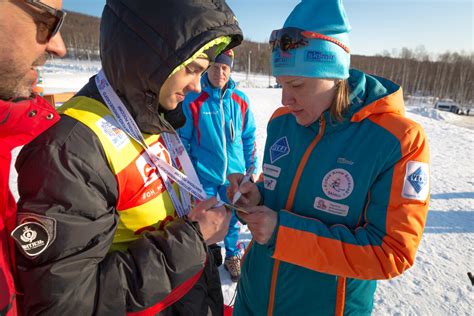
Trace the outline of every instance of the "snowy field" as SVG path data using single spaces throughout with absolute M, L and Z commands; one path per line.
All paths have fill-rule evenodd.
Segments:
M 401 276 L 392 280 L 379 282 L 375 297 L 374 315 L 473 315 L 474 289 L 466 273 L 474 270 L 474 116 L 467 117 L 434 110 L 432 104 L 410 101 L 407 105 L 407 116 L 422 125 L 429 139 L 431 154 L 431 193 L 430 210 L 424 235 L 419 249 L 414 267 Z M 242 83 L 242 89 L 249 97 L 257 124 L 257 134 L 258 156 L 261 162 L 266 134 L 266 124 L 271 115 L 280 103 L 281 89 L 268 89 L 269 82 L 274 85 L 274 79 L 267 76 L 251 75 L 247 82 L 245 74 L 234 74 L 234 79 Z M 50 93 L 70 91 L 78 91 L 100 67 L 97 63 L 67 61 L 56 61 L 43 69 L 45 93 Z M 231 303 L 235 289 L 226 270 L 220 267 L 222 286 L 226 303 Z M 247 245 L 251 238 L 249 231 L 243 227 L 240 237 L 243 244 Z M 17 195 L 15 171 L 9 184 Z

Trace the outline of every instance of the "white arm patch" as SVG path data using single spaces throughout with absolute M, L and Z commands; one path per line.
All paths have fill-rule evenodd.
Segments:
M 421 201 L 425 201 L 429 193 L 429 165 L 426 163 L 415 161 L 409 161 L 407 164 L 402 193 L 402 198 L 417 200 Z

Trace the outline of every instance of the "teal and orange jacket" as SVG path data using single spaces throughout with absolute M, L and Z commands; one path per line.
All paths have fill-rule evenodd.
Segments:
M 356 70 L 351 70 L 349 80 L 351 105 L 342 122 L 334 122 L 326 111 L 316 123 L 306 127 L 297 124 L 293 115 L 284 107 L 277 109 L 268 124 L 263 164 L 264 181 L 260 185 L 264 205 L 278 213 L 278 224 L 270 241 L 265 246 L 252 242 L 244 258 L 235 307 L 234 315 L 369 315 L 372 311 L 376 280 L 396 277 L 413 265 L 427 216 L 429 196 L 429 159 L 428 144 L 422 128 L 404 116 L 404 110 L 402 89 L 388 80 L 368 75 Z

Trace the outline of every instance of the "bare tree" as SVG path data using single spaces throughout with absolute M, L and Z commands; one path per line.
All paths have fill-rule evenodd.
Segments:
M 473 103 L 473 76 L 474 70 L 473 53 L 455 53 L 447 52 L 436 57 L 431 56 L 424 46 L 419 46 L 412 50 L 406 48 L 394 49 L 390 52 L 385 50 L 375 56 L 363 56 L 355 55 L 351 56 L 351 66 L 371 74 L 384 77 L 403 86 L 405 93 L 410 94 L 414 93 L 441 98 L 449 98 L 466 105 Z M 64 40 L 68 49 L 69 57 L 81 59 L 99 59 L 99 31 L 100 19 L 98 18 L 72 12 L 68 12 L 68 17 L 62 30 Z M 271 74 L 271 50 L 268 43 L 260 43 L 249 40 L 245 40 L 241 45 L 235 48 L 235 62 L 234 71 L 247 72 L 249 54 L 251 59 L 250 73 Z

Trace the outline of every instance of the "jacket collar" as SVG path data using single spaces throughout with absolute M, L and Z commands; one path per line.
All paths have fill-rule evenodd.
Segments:
M 59 116 L 54 108 L 44 99 L 38 95 L 34 95 L 28 99 L 22 99 L 14 101 L 6 101 L 0 100 L 0 138 L 2 141 L 2 145 L 12 149 L 15 147 L 25 145 L 59 120 Z
M 355 69 L 350 69 L 350 76 L 348 80 L 350 89 L 350 105 L 349 110 L 344 116 L 340 123 L 330 119 L 329 110 L 323 113 L 326 122 L 325 135 L 344 128 L 349 124 L 363 121 L 373 115 L 385 113 L 391 113 L 403 116 L 405 115 L 402 87 L 386 79 L 379 77 L 369 75 Z M 319 131 L 319 120 L 309 126 L 315 131 Z

